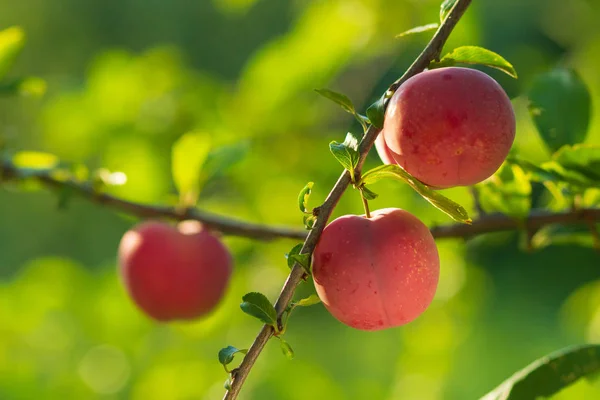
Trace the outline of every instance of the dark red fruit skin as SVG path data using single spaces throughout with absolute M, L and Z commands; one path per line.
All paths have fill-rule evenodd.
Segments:
M 316 291 L 328 311 L 341 322 L 356 329 L 374 331 L 403 325 L 415 319 L 427 309 L 436 292 L 439 276 L 439 257 L 435 241 L 427 227 L 415 216 L 401 209 L 388 208 L 372 212 L 370 217 L 348 215 L 336 219 L 325 228 L 313 254 L 313 274 Z
M 128 293 L 138 307 L 151 318 L 161 322 L 196 319 L 212 311 L 222 298 L 228 285 L 232 269 L 232 259 L 230 253 L 220 240 L 211 233 L 192 221 L 181 223 L 177 227 L 156 221 L 147 221 L 136 226 L 124 235 L 119 246 L 118 259 L 121 278 Z
M 516 125 L 514 112 L 510 100 L 500 85 L 493 79 L 484 73 L 473 69 L 453 67 L 425 71 L 412 77 L 399 87 L 389 102 L 377 149 L 384 163 L 396 163 L 422 182 L 436 188 L 473 185 L 486 179 L 495 172 L 506 158 L 515 138 Z

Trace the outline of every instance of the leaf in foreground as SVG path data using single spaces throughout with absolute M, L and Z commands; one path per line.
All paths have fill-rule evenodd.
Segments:
M 498 54 L 490 50 L 476 46 L 463 46 L 455 49 L 451 52 L 447 54 L 438 62 L 432 62 L 430 67 L 436 68 L 453 66 L 457 64 L 476 64 L 488 66 L 502 71 L 514 78 L 517 78 L 517 73 L 513 66 L 508 61 Z
M 472 222 L 466 210 L 462 206 L 446 197 L 419 181 L 399 166 L 394 164 L 380 166 L 373 169 L 364 174 L 361 181 L 362 184 L 370 184 L 382 179 L 389 178 L 399 180 L 408 183 L 413 189 L 434 206 L 451 217 L 455 221 L 469 224 Z
M 251 292 L 243 296 L 240 308 L 246 313 L 260 320 L 264 323 L 276 327 L 277 315 L 275 309 L 271 303 L 264 294 L 257 292 Z
M 520 371 L 516 373 L 492 392 L 481 398 L 480 400 L 526 400 L 549 397 L 583 377 L 598 371 L 600 367 L 600 345 L 593 344 L 569 347 L 550 354 L 539 359 Z

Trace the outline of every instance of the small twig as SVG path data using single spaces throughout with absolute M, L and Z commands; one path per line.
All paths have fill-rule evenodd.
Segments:
M 390 87 L 393 91 L 409 78 L 424 70 L 432 60 L 439 58 L 442 49 L 452 30 L 471 2 L 471 0 L 458 0 L 449 14 L 424 50 L 401 78 Z M 319 215 L 313 228 L 309 233 L 303 245 L 301 253 L 312 254 L 318 240 L 334 208 L 351 181 L 350 173 L 346 170 L 342 174 L 334 186 L 323 204 L 319 209 Z M 265 345 L 273 333 L 271 325 L 265 325 L 259 333 L 239 367 L 239 371 L 232 383 L 231 387 L 224 396 L 224 400 L 232 400 L 236 399 L 246 378 Z M 296 288 L 304 273 L 303 267 L 296 262 L 284 285 L 275 306 L 278 316 L 282 315 L 292 298 Z M 360 173 L 366 157 L 379 133 L 378 129 L 371 125 L 359 145 L 358 149 L 360 157 L 356 170 Z
M 482 206 L 480 201 L 479 192 L 478 188 L 474 186 L 469 186 L 469 190 L 473 198 L 474 203 L 474 207 L 476 211 L 478 216 L 482 216 L 486 214 L 486 213 Z
M 73 180 L 65 180 L 59 179 L 46 170 L 33 171 L 29 170 L 25 172 L 8 161 L 2 161 L 0 165 L 0 181 L 16 181 L 26 179 L 36 179 L 47 187 L 58 189 L 66 189 L 95 203 L 111 207 L 132 215 L 144 218 L 166 218 L 176 220 L 195 220 L 199 221 L 209 228 L 230 235 L 246 237 L 261 240 L 270 240 L 280 238 L 304 239 L 307 235 L 304 230 L 283 227 L 262 225 L 224 217 L 195 208 L 186 208 L 162 206 L 155 206 L 137 203 L 115 197 L 111 195 L 97 191 L 90 185 L 77 182 Z

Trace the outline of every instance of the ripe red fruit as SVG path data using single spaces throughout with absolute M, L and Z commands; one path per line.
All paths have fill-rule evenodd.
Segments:
M 128 293 L 139 308 L 152 318 L 158 321 L 185 320 L 194 319 L 210 312 L 224 295 L 232 271 L 232 259 L 229 252 L 219 239 L 195 221 L 186 221 L 174 226 L 155 221 L 148 221 L 137 225 L 123 236 L 119 246 L 118 257 L 121 277 Z
M 379 330 L 403 325 L 413 320 L 425 311 L 431 302 L 436 291 L 439 277 L 439 257 L 434 239 L 426 226 L 415 216 L 401 209 L 389 208 L 371 212 L 371 218 L 353 215 L 342 216 L 329 224 L 324 230 L 313 254 L 313 274 L 316 291 L 328 311 L 342 323 L 361 330 Z
M 500 166 L 507 156 L 514 140 L 516 126 L 514 113 L 510 100 L 500 85 L 493 79 L 484 73 L 473 69 L 450 67 L 426 71 L 414 76 L 401 85 L 390 100 L 386 113 L 383 129 L 378 139 L 377 150 L 384 163 L 397 163 L 422 182 L 437 188 L 472 185 L 482 181 L 492 175 Z

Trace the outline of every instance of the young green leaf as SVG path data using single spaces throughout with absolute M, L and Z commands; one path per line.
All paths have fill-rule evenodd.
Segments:
M 445 19 L 450 12 L 457 0 L 444 0 L 440 7 L 440 22 L 444 22 Z
M 301 212 L 306 213 L 308 212 L 307 203 L 308 205 L 308 200 L 312 191 L 313 185 L 314 187 L 314 182 L 309 182 L 301 191 L 299 194 L 298 198 L 298 202 L 299 208 Z
M 295 262 L 296 262 L 302 266 L 306 271 L 306 272 L 310 274 L 310 255 L 308 254 L 295 254 L 288 256 Z
M 569 347 L 550 354 L 539 359 L 515 374 L 490 393 L 480 399 L 483 400 L 518 400 L 548 398 L 562 389 L 570 385 L 582 377 L 590 375 L 600 370 L 600 345 L 596 344 Z
M 289 252 L 285 254 L 285 257 L 287 261 L 287 264 L 290 269 L 294 267 L 295 260 L 293 257 L 294 255 L 298 255 L 304 244 L 300 243 L 296 245 L 289 251 Z
M 0 80 L 4 78 L 9 70 L 13 65 L 15 60 L 22 50 L 25 43 L 25 34 L 21 27 L 15 26 L 0 31 Z
M 262 321 L 263 323 L 277 327 L 277 315 L 274 307 L 264 294 L 257 292 L 251 292 L 244 295 L 242 299 L 243 301 L 240 306 L 243 312 L 256 318 Z
M 377 128 L 381 129 L 383 128 L 385 113 L 385 104 L 386 96 L 385 94 L 370 106 L 368 108 L 366 112 L 367 116 L 371 122 L 373 126 L 377 127 Z
M 535 78 L 528 92 L 528 97 L 530 102 L 529 109 L 530 114 L 542 138 L 551 151 L 556 151 L 564 145 L 572 145 L 583 142 L 588 132 L 591 114 L 591 97 L 586 85 L 575 71 L 571 69 L 556 69 Z
M 329 147 L 331 152 L 344 168 L 350 172 L 351 178 L 354 182 L 354 171 L 358 163 L 359 159 L 359 155 L 358 151 L 347 145 L 343 143 L 339 143 L 333 140 L 329 145 Z
M 317 218 L 314 215 L 310 214 L 305 214 L 303 218 L 303 222 L 305 227 L 307 230 L 311 230 L 313 228 Z
M 293 303 L 295 307 L 296 306 L 309 306 L 317 304 L 321 302 L 321 301 L 317 294 L 313 294 L 308 297 L 297 301 Z
M 433 30 L 437 29 L 439 25 L 438 23 L 432 23 L 430 24 L 424 25 L 416 27 L 413 28 L 403 32 L 394 37 L 399 38 L 415 34 Z
M 279 336 L 278 335 L 278 339 L 280 340 L 280 346 L 283 354 L 291 361 L 294 357 L 294 352 L 289 343 Z
M 513 66 L 499 54 L 484 48 L 476 46 L 463 46 L 455 49 L 450 53 L 446 54 L 439 62 L 433 62 L 430 64 L 430 68 L 436 68 L 453 66 L 457 64 L 479 64 L 498 69 L 504 72 L 513 78 L 517 78 L 517 73 Z
M 223 348 L 219 351 L 218 356 L 219 361 L 225 368 L 226 372 L 230 372 L 227 367 L 233 360 L 235 354 L 239 353 L 246 354 L 248 350 L 246 349 L 238 349 L 232 346 L 228 346 Z
M 364 185 L 360 188 L 360 189 L 365 199 L 369 200 L 373 200 L 377 198 L 378 196 L 378 194 L 369 189 Z
M 211 147 L 211 142 L 210 135 L 206 133 L 197 131 L 193 131 L 185 134 L 176 141 L 172 148 L 172 174 L 182 202 L 185 206 L 190 206 L 196 204 L 200 189 L 200 184 L 201 170 L 208 155 Z
M 346 95 L 328 89 L 322 88 L 324 89 L 314 89 L 317 93 L 341 106 L 345 111 L 353 115 L 356 119 L 361 125 L 366 132 L 367 129 L 367 125 L 369 122 L 367 118 L 357 113 L 354 106 L 352 102 Z
M 470 224 L 471 220 L 468 215 L 467 211 L 460 205 L 428 187 L 428 186 L 419 181 L 399 166 L 394 164 L 380 166 L 373 169 L 362 175 L 361 184 L 371 184 L 380 180 L 388 178 L 399 180 L 408 183 L 413 189 L 434 206 L 451 217 L 454 221 Z
M 299 254 L 304 244 L 298 244 L 291 249 L 289 253 L 286 254 L 287 262 L 289 268 L 293 268 L 293 267 L 296 262 L 299 264 L 310 274 L 310 254 Z

